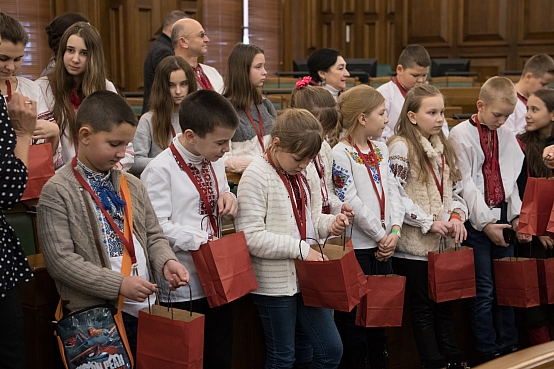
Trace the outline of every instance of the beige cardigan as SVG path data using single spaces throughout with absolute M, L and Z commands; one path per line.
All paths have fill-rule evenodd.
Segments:
M 255 293 L 263 295 L 276 296 L 290 296 L 298 293 L 297 280 L 294 259 L 299 259 L 301 247 L 303 257 L 307 256 L 309 245 L 303 241 L 299 248 L 300 240 L 294 238 L 293 235 L 297 227 L 288 193 L 285 186 L 274 168 L 263 157 L 256 157 L 242 175 L 238 190 L 238 213 L 235 220 L 237 231 L 244 231 L 259 288 Z M 306 170 L 308 182 L 311 189 L 311 217 L 313 224 L 316 238 L 320 239 L 326 236 L 336 216 L 321 214 L 321 195 L 319 189 L 319 179 L 315 169 L 311 163 Z

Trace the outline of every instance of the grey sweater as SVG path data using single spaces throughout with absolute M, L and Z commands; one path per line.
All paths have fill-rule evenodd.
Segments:
M 67 306 L 70 310 L 77 310 L 104 303 L 108 300 L 115 304 L 119 294 L 120 286 L 124 277 L 121 273 L 102 267 L 102 263 L 94 242 L 93 232 L 97 234 L 98 239 L 102 240 L 101 229 L 97 219 L 90 220 L 87 211 L 87 206 L 94 214 L 94 206 L 92 198 L 81 186 L 72 172 L 71 163 L 67 163 L 54 177 L 49 180 L 42 190 L 38 207 L 38 234 L 47 269 L 54 280 L 61 298 L 70 302 Z M 147 262 L 151 266 L 150 275 L 163 275 L 162 270 L 166 261 L 170 259 L 177 260 L 163 233 L 144 187 L 140 181 L 131 175 L 126 175 L 131 195 L 133 218 L 133 233 L 143 247 Z M 112 170 L 111 175 L 115 190 L 119 192 L 119 179 L 123 172 Z M 105 265 L 110 265 L 109 255 L 104 248 L 102 257 Z M 76 169 L 82 173 L 82 168 Z

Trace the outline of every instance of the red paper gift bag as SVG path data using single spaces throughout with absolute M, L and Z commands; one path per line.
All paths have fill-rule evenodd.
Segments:
M 153 305 L 150 310 L 146 308 L 139 311 L 136 362 L 136 369 L 150 369 L 154 368 L 175 369 L 202 369 L 203 365 L 204 331 L 204 325 L 205 319 L 204 315 L 187 311 L 157 305 Z
M 548 259 L 536 259 L 537 264 L 538 276 L 539 289 L 540 301 L 543 304 L 554 304 L 554 258 L 550 258 Z
M 473 249 L 466 247 L 458 247 L 454 248 L 448 248 L 440 253 L 428 252 L 428 290 L 429 298 L 438 303 L 441 302 L 467 298 L 476 296 L 475 271 L 474 258 Z
M 402 319 L 406 278 L 402 276 L 390 274 L 388 275 L 373 275 L 367 276 L 369 291 L 361 300 L 357 307 L 355 324 L 364 327 L 397 327 L 402 325 Z
M 498 305 L 528 308 L 529 307 L 538 306 L 540 303 L 537 266 L 536 259 L 524 258 L 507 257 L 493 261 L 494 269 L 496 293 Z
M 528 177 L 520 213 L 518 231 L 522 233 L 538 236 L 547 235 L 547 226 L 554 226 L 554 217 L 551 217 L 554 201 L 554 181 L 550 179 Z
M 50 178 L 55 174 L 54 169 L 54 165 L 52 155 L 51 143 L 32 145 L 29 147 L 28 166 L 27 164 L 28 173 L 28 179 L 26 184 L 26 188 L 22 196 L 21 200 L 26 200 L 39 198 L 41 192 L 43 187 Z
M 345 312 L 351 311 L 359 302 L 362 296 L 367 293 L 367 279 L 365 278 L 356 258 L 352 248 L 346 248 L 342 246 L 332 245 L 324 245 L 323 252 L 329 259 L 329 261 L 315 261 L 295 260 L 298 280 L 303 299 L 305 305 L 310 306 L 328 308 Z M 319 251 L 319 246 L 316 244 L 313 248 Z
M 202 245 L 199 250 L 191 252 L 198 275 L 209 303 L 210 307 L 216 307 L 230 302 L 258 289 L 258 285 L 254 272 L 243 232 L 239 232 L 207 243 Z

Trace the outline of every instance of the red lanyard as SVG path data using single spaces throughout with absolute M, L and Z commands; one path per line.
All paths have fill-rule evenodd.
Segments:
M 473 120 L 477 127 L 479 133 L 480 143 L 485 157 L 489 159 L 491 163 L 491 178 L 485 179 L 487 182 L 489 202 L 489 206 L 492 207 L 493 198 L 495 182 L 496 170 L 499 165 L 497 158 L 498 156 L 498 141 L 497 134 L 496 130 L 491 130 L 492 134 L 493 148 L 491 153 L 490 149 L 485 145 L 484 135 L 478 118 L 478 114 L 471 118 Z
M 393 83 L 395 83 L 399 89 L 403 97 L 406 98 L 406 97 L 408 90 L 398 81 L 397 77 L 393 77 L 392 79 Z
M 517 96 L 522 103 L 526 106 L 527 106 L 528 98 L 523 95 L 522 94 L 518 92 L 517 95 Z
M 322 198 L 322 214 L 330 214 L 329 193 L 326 185 L 325 174 L 325 169 L 321 160 L 321 156 L 318 152 L 318 155 L 314 159 L 314 165 L 320 179 L 320 186 Z
M 441 197 L 441 202 L 444 202 L 444 191 L 443 193 L 444 185 L 444 169 L 445 163 L 443 154 L 441 154 L 441 182 L 439 183 L 438 179 L 430 161 L 427 157 L 425 158 L 428 166 L 432 174 L 437 188 Z
M 8 97 L 8 102 L 10 102 L 11 101 L 12 95 L 11 82 L 8 80 L 6 80 L 6 84 Z
M 381 181 L 381 195 L 380 195 L 373 175 L 370 168 L 370 164 L 365 154 L 364 155 L 354 142 L 354 147 L 357 152 L 359 157 L 363 160 L 369 175 L 374 190 L 379 202 L 380 208 L 380 214 L 381 224 L 384 230 L 386 229 L 385 220 L 385 194 L 383 181 L 381 176 L 379 162 L 377 156 L 374 151 L 372 143 L 368 140 L 367 142 L 369 146 L 370 150 L 369 154 L 374 161 L 377 173 Z M 348 137 L 348 140 L 352 142 L 352 138 Z
M 187 173 L 192 182 L 195 186 L 202 200 L 206 207 L 211 224 L 215 234 L 218 235 L 218 229 L 216 219 L 210 201 L 209 203 L 207 186 L 210 184 L 206 183 L 202 183 L 205 185 L 201 187 L 198 181 L 182 157 L 173 143 L 171 143 L 170 148 L 178 165 L 183 171 Z M 215 182 L 216 192 L 217 194 L 219 192 L 218 181 L 212 166 L 210 162 L 209 165 Z
M 173 125 L 171 125 L 171 129 L 172 137 L 174 138 L 176 135 L 175 129 L 174 129 Z
M 290 184 L 281 171 L 276 168 L 272 160 L 271 154 L 268 149 L 267 156 L 268 160 L 271 166 L 273 166 L 276 171 L 281 179 L 286 188 L 288 192 L 294 214 L 301 238 L 302 239 L 306 239 L 306 203 L 305 199 L 306 193 L 303 184 L 301 180 L 301 174 L 296 174 L 297 183 L 298 183 L 302 206 L 302 211 L 299 210 L 296 204 L 295 198 Z
M 245 112 L 251 123 L 256 133 L 259 142 L 263 153 L 265 150 L 263 139 L 264 135 L 264 130 L 262 117 L 259 109 L 257 105 L 256 104 L 256 108 L 258 112 L 258 115 L 259 129 L 256 125 L 251 115 L 247 109 L 245 109 Z
M 124 216 L 130 231 L 127 239 L 114 221 L 110 214 L 106 210 L 97 196 L 88 183 L 79 172 L 75 169 L 77 165 L 77 157 L 75 156 L 72 161 L 72 167 L 75 177 L 78 181 L 89 193 L 114 231 L 115 231 L 129 253 L 133 264 L 137 263 L 135 252 L 134 243 L 132 235 L 132 220 L 129 216 L 132 207 L 131 200 L 126 198 L 123 191 L 122 186 L 120 191 L 122 199 L 126 203 L 124 207 Z

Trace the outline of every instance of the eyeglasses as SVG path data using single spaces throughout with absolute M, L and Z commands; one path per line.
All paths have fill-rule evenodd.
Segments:
M 207 34 L 203 31 L 199 33 L 198 32 L 197 37 L 204 39 L 203 38 L 207 36 Z

